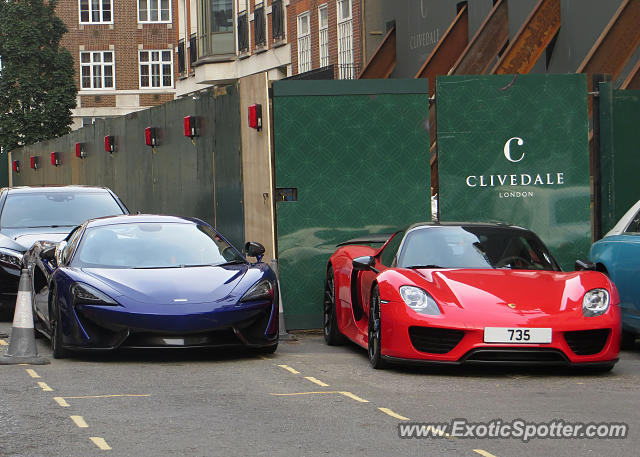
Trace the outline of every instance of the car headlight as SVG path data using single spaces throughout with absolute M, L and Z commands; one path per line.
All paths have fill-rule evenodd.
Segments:
M 240 302 L 252 301 L 263 300 L 273 300 L 274 296 L 274 288 L 272 283 L 268 280 L 261 280 L 253 286 L 244 294 L 240 300 Z
M 400 294 L 406 305 L 413 310 L 422 314 L 433 315 L 437 315 L 441 314 L 439 307 L 433 298 L 425 291 L 417 287 L 411 286 L 402 286 L 399 288 Z
M 0 264 L 11 268 L 20 269 L 22 268 L 22 264 L 23 254 L 19 252 L 4 248 L 0 250 Z
M 604 289 L 593 289 L 586 293 L 583 299 L 583 315 L 587 317 L 598 316 L 604 314 L 608 310 L 609 304 L 609 292 Z
M 71 288 L 73 299 L 73 304 L 106 305 L 112 305 L 110 306 L 118 305 L 118 303 L 108 296 L 94 287 L 84 284 L 76 283 Z

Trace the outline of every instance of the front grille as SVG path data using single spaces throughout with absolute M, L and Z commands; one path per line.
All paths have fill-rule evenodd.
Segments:
M 145 332 L 133 333 L 123 342 L 122 347 L 144 348 L 163 347 L 185 347 L 239 345 L 241 342 L 230 327 L 229 329 L 219 330 L 203 333 L 183 335 L 175 334 L 165 334 Z
M 423 327 L 409 327 L 409 334 L 411 342 L 415 349 L 422 352 L 437 354 L 444 354 L 449 352 L 462 340 L 465 332 L 461 330 L 441 328 Z
M 564 333 L 565 340 L 573 352 L 577 355 L 591 355 L 596 354 L 602 351 L 610 335 L 610 329 L 597 329 L 595 330 L 569 331 Z
M 553 349 L 513 348 L 515 349 L 487 348 L 485 349 L 476 349 L 469 352 L 463 359 L 466 362 L 507 363 L 524 364 L 533 363 L 531 364 L 540 363 L 567 363 L 568 361 L 564 355 L 559 351 Z

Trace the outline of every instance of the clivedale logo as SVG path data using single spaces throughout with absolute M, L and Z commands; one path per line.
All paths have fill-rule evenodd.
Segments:
M 564 185 L 564 173 L 560 172 L 538 173 L 534 173 L 523 173 L 500 174 L 482 175 L 470 175 L 466 177 L 466 186 L 472 188 L 487 188 L 499 186 L 551 186 Z M 519 137 L 513 137 L 508 139 L 504 145 L 503 152 L 507 161 L 515 164 L 522 162 L 525 158 L 526 153 L 524 147 L 525 141 Z M 526 198 L 534 196 L 534 192 L 525 190 L 499 191 L 499 198 Z M 512 150 L 512 144 L 518 145 Z

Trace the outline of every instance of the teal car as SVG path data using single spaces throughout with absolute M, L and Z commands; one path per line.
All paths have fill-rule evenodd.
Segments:
M 622 334 L 621 347 L 626 348 L 631 348 L 640 334 L 640 201 L 638 201 L 601 240 L 593 243 L 590 252 L 590 260 L 596 264 L 596 268 L 609 276 L 615 284 L 619 292 L 622 317 Z

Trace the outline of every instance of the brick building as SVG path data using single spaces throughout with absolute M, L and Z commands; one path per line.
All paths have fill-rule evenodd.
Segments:
M 176 83 L 176 91 L 178 96 L 189 94 L 213 85 L 231 83 L 243 77 L 258 73 L 267 72 L 270 80 L 280 79 L 288 75 L 291 58 L 290 47 L 287 41 L 287 32 L 286 15 L 288 0 L 175 0 L 177 9 L 177 57 L 178 77 Z
M 339 79 L 353 79 L 357 77 L 362 65 L 362 42 L 361 19 L 362 15 L 361 0 L 291 0 L 288 9 L 287 21 L 291 46 L 291 69 L 293 75 L 330 66 L 334 67 L 334 78 Z
M 175 4 L 170 0 L 60 0 L 55 12 L 65 23 L 68 29 L 62 40 L 62 45 L 70 51 L 73 57 L 78 90 L 77 106 L 73 113 L 74 122 L 72 128 L 78 128 L 91 122 L 95 119 L 117 116 L 167 102 L 175 98 L 175 58 L 176 32 L 173 25 L 176 15 Z

